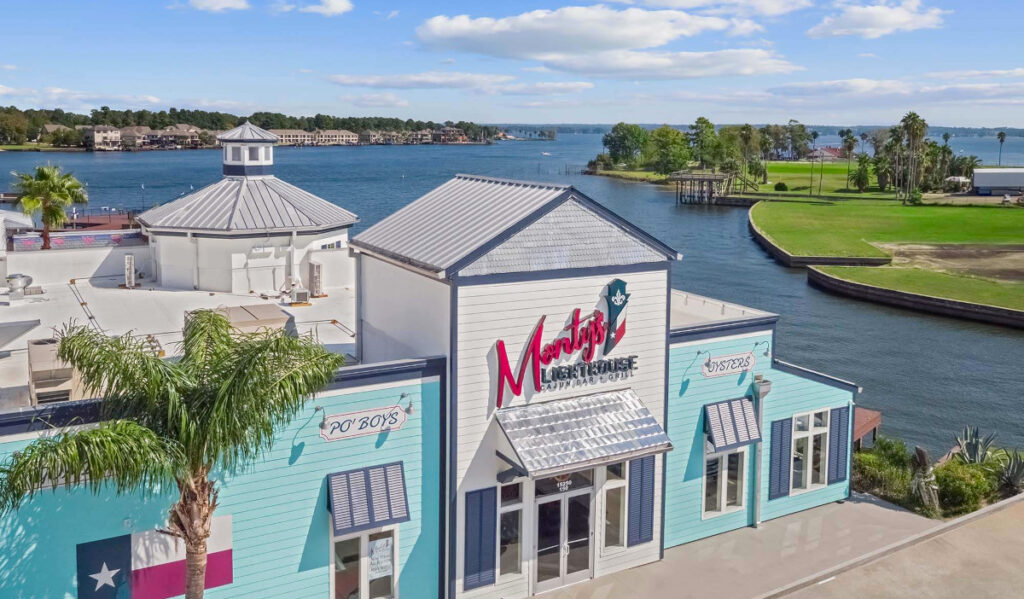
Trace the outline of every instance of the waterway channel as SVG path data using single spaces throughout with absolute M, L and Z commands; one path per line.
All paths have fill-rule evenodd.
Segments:
M 1024 447 L 1024 403 L 1020 383 L 1024 332 L 897 309 L 831 295 L 807 286 L 804 270 L 779 267 L 753 242 L 746 226 L 746 210 L 739 208 L 674 205 L 670 189 L 578 174 L 578 169 L 600 149 L 600 135 L 564 135 L 556 142 L 506 142 L 488 146 L 390 146 L 277 149 L 276 175 L 359 214 L 356 233 L 460 172 L 534 180 L 568 182 L 681 251 L 685 258 L 673 268 L 673 287 L 779 313 L 777 358 L 857 382 L 864 390 L 859 403 L 885 412 L 883 431 L 940 453 L 949 448 L 956 432 L 969 423 L 999 433 L 999 444 Z M 107 207 L 143 208 L 170 200 L 220 178 L 219 151 L 188 151 L 127 153 L 0 153 L 0 172 L 22 171 L 46 161 L 60 164 L 88 183 L 92 210 Z

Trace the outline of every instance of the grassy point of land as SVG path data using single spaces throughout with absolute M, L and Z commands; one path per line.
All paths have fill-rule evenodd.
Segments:
M 622 170 L 608 171 L 603 170 L 593 173 L 597 175 L 633 181 L 640 181 L 654 183 L 668 183 L 668 176 L 651 171 L 639 170 Z
M 1024 310 L 1024 283 L 1004 282 L 962 275 L 958 275 L 918 268 L 886 267 L 863 267 L 819 266 L 818 269 L 830 275 L 853 282 L 910 293 L 1019 310 Z
M 919 243 L 1024 244 L 1024 210 L 1014 207 L 907 206 L 894 201 L 851 200 L 838 202 L 761 202 L 750 209 L 751 220 L 775 243 L 795 256 L 886 257 L 886 253 L 870 243 L 874 242 Z

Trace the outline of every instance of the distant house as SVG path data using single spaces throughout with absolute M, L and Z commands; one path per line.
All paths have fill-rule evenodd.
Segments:
M 392 131 L 389 131 L 381 133 L 381 143 L 388 145 L 399 145 L 404 143 L 406 138 L 404 133 Z
M 383 137 L 381 132 L 370 130 L 364 131 L 359 134 L 359 144 L 367 145 L 374 144 L 379 144 L 383 143 Z
M 121 135 L 121 142 L 123 147 L 131 149 L 140 149 L 149 145 L 150 137 L 153 133 L 152 129 L 147 126 L 129 126 L 120 129 Z
M 468 139 L 462 129 L 455 127 L 450 127 L 446 126 L 432 133 L 433 143 L 464 143 L 468 141 Z
M 83 136 L 87 149 L 102 151 L 117 150 L 121 150 L 121 133 L 119 129 L 115 127 L 104 125 L 97 125 L 83 130 Z
M 343 130 L 318 130 L 314 132 L 314 138 L 316 145 L 356 145 L 359 141 L 359 136 L 351 131 Z
M 279 140 L 278 145 L 314 145 L 316 142 L 316 137 L 314 133 L 299 129 L 269 129 L 270 132 L 278 136 Z
M 808 155 L 808 159 L 813 160 L 836 160 L 843 157 L 843 149 L 838 147 L 822 146 L 811 151 Z
M 48 123 L 41 126 L 41 135 L 47 135 L 52 134 L 58 131 L 69 131 L 72 129 L 60 124 Z
M 412 132 L 408 135 L 407 143 L 414 144 L 427 144 L 432 143 L 433 139 L 432 131 L 429 128 Z
M 200 146 L 199 135 L 200 129 L 191 125 L 177 124 L 158 130 L 153 130 L 146 137 L 149 144 L 158 147 L 166 148 L 177 147 L 190 147 L 195 148 Z

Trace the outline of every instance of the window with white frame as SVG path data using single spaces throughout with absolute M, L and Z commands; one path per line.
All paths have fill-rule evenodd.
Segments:
M 241 153 L 241 147 L 237 146 L 231 146 L 231 160 L 234 162 L 241 162 L 242 158 Z
M 791 488 L 794 493 L 825 486 L 827 482 L 829 410 L 812 412 L 793 416 L 793 437 L 791 475 Z
M 522 573 L 522 525 L 523 521 L 522 498 L 522 483 L 514 483 L 501 486 L 499 521 L 499 576 L 518 575 Z
M 612 551 L 625 548 L 626 544 L 626 504 L 627 496 L 626 473 L 626 465 L 624 461 L 607 466 L 604 489 L 604 516 L 603 549 Z
M 744 502 L 747 456 L 747 448 L 743 447 L 732 451 L 705 455 L 703 482 L 704 486 L 703 503 L 703 517 L 711 517 L 732 512 L 742 509 Z
M 260 148 L 256 146 L 252 146 L 248 148 L 248 155 L 249 161 L 254 162 L 259 161 L 260 157 Z
M 332 586 L 334 599 L 391 599 L 397 597 L 397 570 L 395 562 L 397 553 L 397 529 L 392 527 L 360 533 L 333 539 L 332 546 L 333 559 Z

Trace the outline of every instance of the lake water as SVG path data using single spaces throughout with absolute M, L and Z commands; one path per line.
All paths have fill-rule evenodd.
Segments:
M 276 155 L 276 175 L 359 214 L 356 233 L 460 172 L 534 180 L 568 182 L 681 251 L 685 258 L 673 267 L 672 284 L 677 288 L 781 314 L 776 357 L 859 383 L 864 389 L 859 404 L 884 411 L 883 431 L 940 453 L 951 445 L 954 433 L 968 423 L 999 433 L 1002 444 L 1024 446 L 1024 428 L 1020 384 L 1024 332 L 895 309 L 827 294 L 807 286 L 805 271 L 778 266 L 752 240 L 746 228 L 746 209 L 719 207 L 674 206 L 672 192 L 655 186 L 566 173 L 578 168 L 600 150 L 600 135 L 563 135 L 557 142 L 509 142 L 488 146 L 451 146 L 279 148 Z M 88 183 L 92 206 L 145 207 L 170 200 L 220 178 L 220 153 L 213 150 L 172 152 L 47 154 L 29 153 L 0 153 L 0 170 L 27 170 L 43 160 L 59 163 Z

